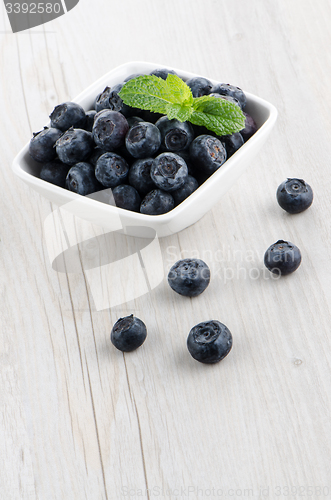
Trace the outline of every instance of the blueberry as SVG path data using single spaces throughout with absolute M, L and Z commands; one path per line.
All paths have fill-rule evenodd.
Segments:
M 210 175 L 218 169 L 226 161 L 227 157 L 226 149 L 220 140 L 210 135 L 205 134 L 195 138 L 191 144 L 190 149 L 190 155 L 193 163 L 197 170 L 207 175 Z
M 92 132 L 95 143 L 97 146 L 106 151 L 113 151 L 121 146 L 125 144 L 125 137 L 129 129 L 128 123 L 125 117 L 120 112 L 108 110 L 104 110 L 96 115 Z
M 229 101 L 229 102 L 233 102 L 231 103 L 235 104 L 241 108 L 241 104 L 237 98 L 227 95 L 223 95 L 216 93 L 211 93 L 210 95 L 214 97 Z
M 184 185 L 180 188 L 176 190 L 171 192 L 172 195 L 174 199 L 176 205 L 180 204 L 183 201 L 190 195 L 199 187 L 199 183 L 198 182 L 195 178 L 190 175 L 188 175 L 187 180 Z
M 97 180 L 94 173 L 94 168 L 91 164 L 84 162 L 79 162 L 70 169 L 67 176 L 66 181 L 66 188 L 72 191 L 81 195 L 87 195 L 93 193 L 102 189 L 102 187 Z
M 136 116 L 131 116 L 127 118 L 127 119 L 129 126 L 130 127 L 134 126 L 140 122 L 142 122 L 144 121 L 143 118 Z
M 209 95 L 212 89 L 213 85 L 208 79 L 201 77 L 195 77 L 186 81 L 186 83 L 191 89 L 193 97 L 200 97 L 205 95 Z
M 34 133 L 29 145 L 29 154 L 34 160 L 42 163 L 52 161 L 56 156 L 55 142 L 61 137 L 62 133 L 59 129 L 53 128 L 49 128 L 45 127 L 41 132 Z
M 168 212 L 174 208 L 174 200 L 172 196 L 167 192 L 163 191 L 159 189 L 155 189 L 146 195 L 142 202 L 140 206 L 140 212 L 144 214 L 151 215 L 160 215 Z
M 180 188 L 186 181 L 188 176 L 188 169 L 186 164 L 182 157 L 173 153 L 162 153 L 154 159 L 151 169 L 151 177 L 157 187 L 165 191 L 173 191 Z
M 96 116 L 96 111 L 94 110 L 90 110 L 86 112 L 86 118 L 85 123 L 83 129 L 89 132 L 92 132 L 94 122 L 95 114 Z
M 227 158 L 228 158 L 234 154 L 244 143 L 244 141 L 242 135 L 238 132 L 237 132 L 230 135 L 227 135 L 220 137 L 221 142 L 222 141 L 225 146 L 227 154 Z
M 169 73 L 170 74 L 176 75 L 175 71 L 163 68 L 161 69 L 156 69 L 152 72 L 149 74 L 164 79 L 162 80 L 166 80 Z
M 156 188 L 155 184 L 151 178 L 150 174 L 150 170 L 153 162 L 153 158 L 146 158 L 137 160 L 133 163 L 130 169 L 128 178 L 129 184 L 135 188 L 143 197 L 149 192 Z
M 199 323 L 190 330 L 187 341 L 187 347 L 192 357 L 196 360 L 200 362 L 209 364 L 219 362 L 227 356 L 231 350 L 233 342 L 232 335 L 228 328 L 222 323 L 216 320 L 212 320 L 205 322 Z
M 264 263 L 268 270 L 278 275 L 287 275 L 295 271 L 299 266 L 301 262 L 301 254 L 299 248 L 292 243 L 283 240 L 279 240 L 269 247 L 265 253 L 264 258 Z
M 313 192 L 311 187 L 304 180 L 295 178 L 288 178 L 287 180 L 280 184 L 277 190 L 276 197 L 277 195 L 277 200 L 281 208 L 291 214 L 301 213 L 309 207 L 310 207 L 313 201 Z
M 89 163 L 96 167 L 97 160 L 99 159 L 101 155 L 105 154 L 105 151 L 100 148 L 96 147 L 95 147 L 90 156 L 88 160 Z
M 51 126 L 59 129 L 63 131 L 67 131 L 70 127 L 79 128 L 84 127 L 86 117 L 84 109 L 76 103 L 72 102 L 65 102 L 55 107 L 50 116 L 51 122 Z
M 191 159 L 189 152 L 189 150 L 185 150 L 181 151 L 178 151 L 176 154 L 183 158 L 188 168 L 188 174 L 194 177 L 195 177 L 196 170 Z
M 70 166 L 67 165 L 58 160 L 54 160 L 44 164 L 41 169 L 40 174 L 41 179 L 63 188 L 65 187 L 66 178 L 69 170 Z
M 136 189 L 130 185 L 126 185 L 122 184 L 112 189 L 112 192 L 116 206 L 124 209 L 139 212 L 141 201 L 140 195 Z
M 245 127 L 240 132 L 245 142 L 257 131 L 257 126 L 253 118 L 248 114 L 244 112 L 243 113 L 245 117 Z
M 95 108 L 97 112 L 107 109 L 120 112 L 126 116 L 130 114 L 132 109 L 126 105 L 125 105 L 123 101 L 119 95 L 119 93 L 123 86 L 123 84 L 119 84 L 111 88 L 107 86 L 102 93 L 97 96 L 95 103 Z
M 207 264 L 203 260 L 192 258 L 180 260 L 171 267 L 171 268 L 168 274 L 168 282 L 170 286 L 174 291 L 183 296 L 194 297 L 199 295 L 208 287 L 210 280 L 210 270 Z
M 189 122 L 181 122 L 176 119 L 169 120 L 167 116 L 163 116 L 155 124 L 159 129 L 161 133 L 161 140 L 167 151 L 176 152 L 187 149 L 193 140 L 194 138 L 194 132 L 192 126 Z
M 116 322 L 112 329 L 111 334 L 111 341 L 114 346 L 119 350 L 125 352 L 130 352 L 136 349 L 141 346 L 144 342 L 147 336 L 147 332 L 146 325 L 139 318 L 135 317 L 131 313 L 131 315 L 120 319 Z
M 154 124 L 147 122 L 140 122 L 130 128 L 126 136 L 125 141 L 126 147 L 129 153 L 135 158 L 140 158 L 149 157 L 153 155 L 157 152 L 160 147 L 161 143 L 161 135 L 159 130 Z
M 241 104 L 241 108 L 244 109 L 246 105 L 246 97 L 243 91 L 238 87 L 228 84 L 223 83 L 219 83 L 212 87 L 211 93 L 215 93 L 236 98 L 240 103 Z
M 112 152 L 107 152 L 100 156 L 96 163 L 95 176 L 100 183 L 105 187 L 115 187 L 123 183 L 126 179 L 129 171 L 129 167 L 127 163 L 124 158 L 117 154 Z
M 87 160 L 92 153 L 94 147 L 92 135 L 91 133 L 81 129 L 71 128 L 63 134 L 56 142 L 56 152 L 60 160 L 64 163 L 69 165 L 73 165 L 79 162 Z

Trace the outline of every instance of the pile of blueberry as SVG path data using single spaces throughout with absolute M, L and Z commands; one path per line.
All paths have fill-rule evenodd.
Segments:
M 125 82 L 140 75 L 131 75 L 122 83 L 106 89 L 96 97 L 93 110 L 85 112 L 81 106 L 73 102 L 67 102 L 56 106 L 50 116 L 51 125 L 35 135 L 30 141 L 29 152 L 34 160 L 43 164 L 40 171 L 40 178 L 81 195 L 86 195 L 111 187 L 113 197 L 108 200 L 121 208 L 150 215 L 159 215 L 170 211 L 192 193 L 256 132 L 257 127 L 253 118 L 243 111 L 246 118 L 245 127 L 240 133 L 219 137 L 204 127 L 195 126 L 188 122 L 181 122 L 175 119 L 170 120 L 165 116 L 124 105 L 119 93 Z M 194 97 L 210 95 L 233 102 L 244 111 L 246 104 L 246 96 L 240 88 L 227 84 L 213 85 L 208 79 L 197 77 L 186 81 Z M 165 79 L 172 70 L 161 69 L 151 72 L 155 76 Z

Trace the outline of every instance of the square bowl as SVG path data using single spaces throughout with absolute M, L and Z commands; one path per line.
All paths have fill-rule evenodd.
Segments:
M 12 166 L 14 173 L 36 191 L 59 206 L 65 207 L 76 216 L 99 226 L 109 231 L 118 230 L 130 236 L 141 237 L 150 237 L 152 230 L 159 237 L 172 235 L 192 225 L 205 215 L 231 187 L 249 165 L 252 159 L 263 145 L 275 123 L 277 116 L 277 110 L 272 104 L 256 96 L 244 91 L 247 98 L 247 103 L 245 111 L 253 117 L 258 127 L 256 133 L 195 191 L 181 203 L 169 212 L 161 215 L 147 215 L 119 208 L 99 201 L 102 197 L 102 190 L 100 197 L 94 195 L 82 196 L 70 191 L 47 182 L 39 178 L 41 164 L 34 161 L 29 154 L 29 144 L 28 142 L 15 158 Z M 160 64 L 141 62 L 131 62 L 122 65 L 112 70 L 103 76 L 72 100 L 82 106 L 86 111 L 93 108 L 94 100 L 97 94 L 103 91 L 106 86 L 113 86 L 121 82 L 131 74 L 142 73 L 148 74 L 156 68 L 164 68 Z M 184 80 L 201 75 L 195 74 L 171 67 Z M 213 84 L 219 83 L 211 79 Z

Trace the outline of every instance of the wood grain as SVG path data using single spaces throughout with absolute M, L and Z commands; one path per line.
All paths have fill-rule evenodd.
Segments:
M 0 100 L 1 104 L 0 237 L 1 319 L 0 342 L 0 500 L 116 500 L 120 498 L 268 498 L 331 498 L 330 464 L 331 452 L 331 343 L 329 334 L 331 317 L 330 157 L 330 32 L 331 8 L 328 1 L 243 1 L 189 0 L 105 2 L 81 0 L 78 6 L 65 16 L 32 31 L 12 35 L 2 7 L 0 19 Z M 178 234 L 161 240 L 164 274 L 179 257 L 200 256 L 211 266 L 213 280 L 204 294 L 194 300 L 175 295 L 164 280 L 155 290 L 127 303 L 98 312 L 85 273 L 57 273 L 51 268 L 43 235 L 44 219 L 56 208 L 27 187 L 10 172 L 12 159 L 34 132 L 42 128 L 55 104 L 70 99 L 110 69 L 130 60 L 154 61 L 233 83 L 272 102 L 279 110 L 279 119 L 267 144 L 235 186 L 200 222 Z M 219 319 L 231 329 L 235 344 L 229 357 L 217 366 L 198 365 L 188 354 L 185 341 L 191 326 L 206 319 Z M 292 240 L 302 250 L 302 265 L 294 275 L 276 281 L 263 268 L 263 255 L 267 247 L 279 238 Z M 123 354 L 115 350 L 108 339 L 113 323 L 121 316 L 133 313 L 141 318 L 148 327 L 148 340 L 136 353 Z M 306 212 L 292 217 L 279 208 L 275 199 L 276 188 L 286 177 L 302 177 L 313 186 L 315 197 L 312 207 Z

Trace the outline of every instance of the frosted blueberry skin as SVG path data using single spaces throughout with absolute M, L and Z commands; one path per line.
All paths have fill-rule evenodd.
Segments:
M 125 317 L 118 320 L 113 327 L 111 333 L 111 341 L 114 346 L 119 350 L 123 352 L 130 352 L 136 349 L 142 345 L 146 339 L 147 335 L 147 330 L 146 326 L 143 321 L 136 317 L 132 315 Z
M 182 202 L 190 195 L 199 187 L 199 183 L 198 182 L 195 178 L 190 175 L 188 175 L 187 180 L 184 185 L 180 188 L 176 190 L 171 192 L 172 195 L 174 199 L 175 203 L 176 206 Z
M 244 109 L 246 105 L 247 101 L 246 97 L 243 91 L 238 87 L 228 84 L 223 83 L 219 83 L 212 87 L 211 93 L 215 93 L 220 94 L 224 96 L 228 96 L 236 98 L 239 102 L 241 106 L 242 109 Z
M 128 178 L 129 184 L 137 190 L 141 196 L 144 196 L 151 191 L 156 188 L 155 184 L 150 176 L 150 172 L 153 161 L 153 158 L 143 158 L 135 161 L 130 168 Z
M 177 75 L 174 70 L 171 70 L 163 68 L 161 69 L 157 69 L 153 70 L 150 74 L 163 79 L 164 80 L 166 80 L 169 73 L 170 74 Z
M 123 114 L 117 111 L 103 110 L 96 115 L 92 132 L 94 141 L 97 146 L 106 151 L 112 151 L 124 145 L 125 141 L 125 137 L 129 129 L 129 126 L 127 121 Z
M 265 253 L 264 258 L 264 263 L 268 270 L 277 275 L 284 276 L 293 273 L 299 266 L 301 262 L 301 253 L 298 247 L 292 243 L 287 241 L 279 240 L 269 247 Z
M 66 178 L 69 170 L 70 166 L 65 164 L 58 160 L 54 160 L 46 163 L 42 166 L 40 173 L 40 178 L 46 181 L 63 188 L 65 187 Z
M 205 134 L 195 138 L 191 144 L 190 149 L 190 157 L 196 169 L 202 173 L 210 175 L 223 165 L 227 158 L 226 148 L 218 138 Z
M 154 159 L 151 168 L 151 177 L 157 187 L 165 191 L 173 191 L 180 188 L 186 182 L 188 175 L 188 169 L 184 159 L 180 156 L 173 153 L 162 153 Z
M 173 209 L 175 205 L 174 200 L 170 193 L 163 191 L 159 189 L 155 189 L 146 195 L 142 202 L 140 206 L 140 212 L 144 214 L 151 215 L 160 215 L 168 212 Z
M 63 132 L 67 130 L 71 127 L 78 128 L 83 128 L 85 123 L 86 117 L 85 111 L 79 104 L 72 102 L 66 102 L 56 106 L 50 115 L 51 123 L 51 127 L 57 128 Z
M 72 166 L 77 163 L 86 161 L 93 152 L 94 146 L 92 134 L 82 129 L 69 128 L 56 142 L 56 152 L 59 158 L 62 162 Z
M 292 214 L 300 213 L 310 207 L 313 201 L 313 192 L 311 186 L 301 179 L 293 178 L 289 178 L 279 185 L 276 194 L 277 199 L 279 206 L 289 213 Z
M 95 176 L 94 171 L 94 167 L 90 164 L 86 162 L 79 162 L 70 169 L 67 175 L 65 187 L 69 190 L 81 195 L 87 195 L 103 189 L 102 185 L 98 182 Z
M 189 333 L 187 340 L 187 347 L 192 357 L 196 360 L 203 363 L 212 364 L 221 361 L 228 355 L 232 348 L 233 340 L 230 330 L 222 323 L 216 320 L 209 321 L 200 323 L 193 327 Z
M 240 132 L 245 142 L 257 131 L 257 125 L 253 118 L 248 113 L 244 112 L 243 113 L 245 117 L 245 127 Z
M 208 79 L 201 77 L 195 77 L 186 81 L 186 83 L 190 88 L 192 92 L 193 97 L 200 97 L 205 95 L 209 95 L 212 90 L 213 85 L 212 84 Z
M 29 153 L 32 158 L 36 161 L 42 163 L 51 161 L 56 158 L 56 152 L 55 145 L 58 139 L 61 137 L 62 133 L 59 129 L 46 127 L 41 131 L 33 134 L 33 138 L 30 140 L 29 147 Z
M 152 156 L 159 150 L 161 143 L 161 135 L 159 129 L 153 124 L 149 122 L 140 122 L 135 125 L 131 127 L 126 135 L 125 140 L 125 144 L 128 151 L 134 158 L 144 158 Z
M 128 176 L 129 170 L 129 166 L 125 159 L 119 155 L 115 153 L 111 152 L 107 152 L 100 156 L 96 163 L 95 172 L 95 176 L 102 185 L 107 188 L 112 188 L 117 186 L 125 182 Z
M 116 206 L 123 209 L 139 212 L 141 202 L 141 198 L 138 192 L 133 186 L 121 184 L 114 188 L 112 192 Z
M 171 268 L 168 274 L 168 284 L 174 291 L 181 295 L 191 297 L 195 297 L 201 294 L 208 286 L 210 282 L 210 270 L 207 264 L 203 261 L 199 259 L 184 259 L 175 263 Z
M 194 138 L 194 133 L 192 125 L 188 122 L 181 122 L 176 119 L 169 120 L 166 116 L 162 116 L 155 124 L 159 129 L 161 134 L 161 138 L 162 144 L 165 148 L 168 151 L 177 153 L 178 151 L 187 150 Z

